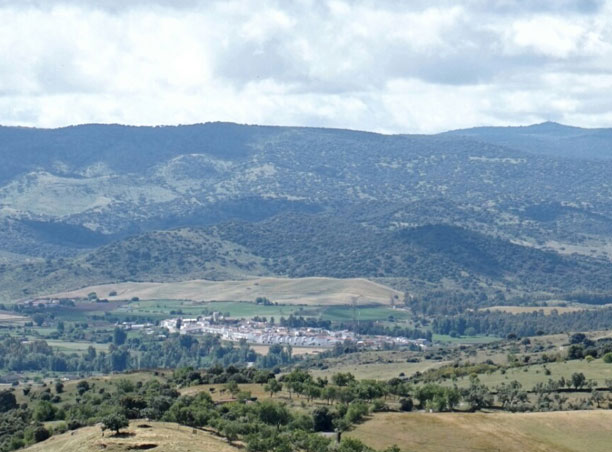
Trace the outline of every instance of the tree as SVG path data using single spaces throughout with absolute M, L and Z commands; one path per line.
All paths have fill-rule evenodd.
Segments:
M 103 427 L 103 431 L 107 429 L 114 431 L 117 436 L 122 428 L 128 427 L 129 423 L 126 417 L 122 413 L 116 412 L 105 417 L 102 421 Z
M 56 383 L 55 381 L 55 389 L 57 394 L 63 393 L 64 389 L 64 385 L 61 381 L 57 381 Z
M 400 409 L 403 411 L 412 411 L 413 407 L 413 402 L 411 398 L 402 398 L 400 401 Z
M 41 426 L 34 430 L 33 435 L 35 442 L 40 442 L 44 441 L 50 437 L 51 435 L 49 431 L 45 428 L 45 427 Z
M 373 450 L 362 443 L 362 442 L 356 439 L 350 438 L 343 438 L 337 450 L 339 452 L 369 452 Z
M 117 327 L 116 327 L 113 332 L 113 343 L 118 346 L 123 345 L 125 342 L 127 338 L 127 334 L 124 329 Z
M 37 324 L 36 325 L 40 327 L 44 322 L 45 320 L 45 315 L 40 313 L 37 313 L 32 316 L 33 321 Z
M 333 417 L 328 408 L 326 407 L 317 407 L 313 412 L 314 431 L 329 431 L 333 430 Z
M 238 435 L 240 430 L 238 422 L 233 421 L 227 421 L 222 424 L 220 429 L 222 434 L 227 439 L 228 443 L 232 444 L 236 440 L 238 439 Z
M 269 425 L 275 425 L 279 430 L 281 425 L 286 425 L 291 419 L 291 414 L 285 405 L 269 400 L 260 403 L 258 407 L 258 415 L 261 421 Z
M 579 373 L 573 373 L 571 377 L 571 382 L 575 389 L 577 389 L 581 388 L 585 385 L 586 381 L 586 379 L 585 375 L 581 372 Z
M 273 397 L 274 394 L 279 392 L 282 390 L 283 384 L 278 381 L 274 378 L 271 378 L 264 387 L 265 392 L 270 392 L 270 396 Z
M 77 386 L 76 386 L 78 394 L 81 396 L 90 389 L 90 386 L 88 382 L 84 380 L 77 383 Z
M 6 390 L 0 392 L 0 413 L 1 413 L 17 408 L 16 398 L 12 391 Z
M 349 407 L 345 416 L 346 420 L 351 423 L 355 423 L 361 421 L 363 417 L 367 415 L 369 411 L 368 405 L 360 401 L 352 402 Z
M 591 394 L 591 402 L 597 405 L 597 408 L 600 408 L 602 403 L 605 399 L 601 391 L 593 390 Z
M 480 381 L 476 375 L 470 377 L 470 385 L 467 389 L 463 391 L 463 396 L 466 402 L 470 405 L 472 410 L 474 411 L 492 406 L 493 401 L 493 397 L 487 386 L 480 382 Z
M 39 401 L 33 411 L 33 418 L 40 422 L 45 422 L 54 420 L 56 413 L 56 408 L 48 401 Z
M 231 380 L 225 385 L 227 390 L 233 395 L 236 395 L 240 390 L 239 386 L 238 385 L 235 380 Z
M 520 382 L 514 380 L 507 384 L 503 383 L 496 388 L 499 401 L 505 409 L 512 411 L 519 411 L 524 410 L 525 406 L 528 401 L 528 396 L 527 392 L 523 390 Z
M 340 372 L 335 374 L 331 377 L 333 383 L 338 386 L 346 386 L 355 381 L 355 377 L 349 372 L 344 373 Z

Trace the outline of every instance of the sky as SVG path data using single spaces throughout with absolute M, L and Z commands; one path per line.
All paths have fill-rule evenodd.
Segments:
M 428 133 L 484 125 L 520 125 L 550 121 L 586 127 L 612 127 L 612 1 L 516 0 L 389 0 L 337 1 L 291 0 L 225 1 L 172 0 L 0 0 L 0 124 L 43 127 L 54 127 L 93 122 L 143 125 L 186 124 L 213 121 L 231 121 L 241 123 L 333 127 L 392 133 Z

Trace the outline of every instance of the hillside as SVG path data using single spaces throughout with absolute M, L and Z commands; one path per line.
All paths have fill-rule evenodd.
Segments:
M 399 290 L 426 296 L 432 293 L 468 295 L 476 299 L 515 297 L 531 293 L 560 294 L 571 292 L 607 293 L 612 291 L 610 275 L 612 256 L 612 160 L 571 159 L 532 150 L 535 138 L 563 142 L 580 136 L 596 149 L 597 140 L 610 144 L 606 130 L 577 129 L 549 123 L 517 129 L 473 129 L 438 135 L 388 135 L 333 129 L 250 126 L 222 123 L 170 127 L 129 127 L 117 125 L 89 125 L 55 129 L 0 128 L 0 299 L 7 300 L 116 282 L 172 282 L 198 279 L 231 280 L 265 276 L 302 277 L 377 278 Z M 492 135 L 498 142 L 484 140 Z
M 358 222 L 332 214 L 294 214 L 279 215 L 261 222 L 234 222 L 203 228 L 185 228 L 141 234 L 110 244 L 78 257 L 14 265 L 0 264 L 0 296 L 10 299 L 58 292 L 102 284 L 122 282 L 174 282 L 198 279 L 217 280 L 238 280 L 259 276 L 355 278 L 377 279 L 395 289 L 417 295 L 436 293 L 444 299 L 444 293 L 468 293 L 482 303 L 490 296 L 492 304 L 499 304 L 498 290 L 503 287 L 511 297 L 537 291 L 552 294 L 564 294 L 576 292 L 606 292 L 612 290 L 610 277 L 612 265 L 609 261 L 576 255 L 565 255 L 516 244 L 500 238 L 454 226 L 444 224 L 384 229 L 375 226 L 376 221 Z M 244 292 L 223 289 L 219 296 L 243 296 Z
M 541 452 L 603 452 L 609 450 L 612 433 L 609 428 L 612 417 L 611 411 L 583 411 L 536 413 L 478 413 L 474 414 L 456 413 L 383 413 L 374 415 L 373 419 L 360 425 L 347 435 L 360 439 L 370 446 L 379 449 L 396 444 L 400 445 L 400 450 L 438 451 L 445 450 L 463 451 L 486 450 L 504 452 L 536 451 Z
M 568 126 L 552 122 L 547 122 L 542 124 L 520 127 L 480 127 L 453 131 L 445 134 L 475 138 L 481 141 L 497 145 L 506 146 L 539 155 L 576 159 L 599 160 L 612 160 L 612 129 L 588 129 Z
M 100 427 L 95 426 L 81 428 L 77 430 L 52 437 L 45 441 L 23 450 L 30 452 L 88 452 L 102 450 L 113 452 L 120 452 L 138 450 L 145 450 L 171 452 L 231 452 L 241 450 L 230 445 L 226 441 L 201 430 L 186 427 L 171 423 L 136 421 L 132 421 L 129 428 L 123 430 L 120 436 L 115 436 L 108 432 L 102 437 Z
M 4 251 L 33 256 L 73 255 L 139 232 L 187 226 L 216 224 L 232 220 L 259 221 L 289 212 L 313 212 L 351 208 L 366 210 L 372 205 L 394 206 L 401 214 L 391 221 L 423 224 L 419 219 L 423 206 L 448 206 L 436 211 L 437 221 L 490 230 L 535 244 L 543 238 L 574 244 L 590 240 L 610 240 L 612 186 L 608 184 L 612 161 L 569 160 L 547 155 L 535 155 L 521 143 L 511 148 L 487 142 L 474 131 L 471 137 L 465 133 L 434 135 L 387 135 L 332 129 L 248 126 L 220 123 L 172 127 L 131 127 L 115 125 L 87 125 L 56 129 L 0 128 L 0 241 Z M 577 208 L 544 222 L 523 213 L 543 205 L 559 205 Z M 604 131 L 579 130 L 590 140 L 601 139 L 604 147 L 611 144 Z M 567 140 L 565 129 L 554 128 L 545 135 L 551 139 Z M 515 129 L 498 132 L 505 137 L 512 137 Z
M 403 301 L 403 293 L 365 279 L 311 278 L 261 278 L 236 281 L 229 280 L 221 281 L 198 280 L 169 283 L 125 283 L 91 286 L 78 290 L 53 295 L 57 297 L 79 297 L 86 298 L 90 292 L 96 292 L 99 296 L 113 300 L 128 300 L 134 297 L 144 300 L 156 300 L 165 299 L 207 301 L 254 301 L 259 297 L 265 297 L 275 302 L 285 304 L 340 305 L 350 305 L 354 300 L 362 304 L 391 304 L 392 300 L 399 304 Z M 117 292 L 116 296 L 105 297 L 110 292 Z

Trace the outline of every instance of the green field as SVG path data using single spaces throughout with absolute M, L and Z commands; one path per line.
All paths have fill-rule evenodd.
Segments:
M 432 338 L 434 342 L 453 344 L 485 344 L 495 342 L 500 340 L 500 337 L 479 335 L 475 336 L 469 336 L 453 337 L 448 335 L 434 334 Z
M 558 380 L 562 377 L 569 379 L 573 373 L 577 373 L 582 372 L 587 379 L 595 380 L 599 386 L 603 386 L 606 379 L 612 379 L 612 364 L 605 363 L 600 358 L 589 362 L 585 360 L 574 360 L 563 362 L 555 362 L 546 364 L 546 368 L 550 371 L 550 375 L 546 375 L 544 366 L 540 364 L 535 365 L 511 368 L 507 369 L 503 375 L 501 371 L 496 371 L 489 374 L 480 374 L 479 379 L 485 384 L 490 387 L 494 387 L 502 383 L 507 383 L 513 380 L 519 381 L 525 389 L 530 390 L 537 383 L 545 383 L 549 379 Z M 457 380 L 458 386 L 467 386 L 469 383 L 469 377 L 462 377 Z
M 209 302 L 207 303 L 184 300 L 149 300 L 145 301 L 132 302 L 122 306 L 113 312 L 113 315 L 121 317 L 134 316 L 155 318 L 156 319 L 163 319 L 178 315 L 183 316 L 197 316 L 209 314 L 216 311 L 224 314 L 229 313 L 230 316 L 236 318 L 251 318 L 255 316 L 263 316 L 268 317 L 272 316 L 278 319 L 282 316 L 287 317 L 291 314 L 295 314 L 303 308 L 298 306 L 280 305 L 272 305 L 266 306 L 248 302 Z M 177 314 L 180 310 L 181 314 Z
M 394 309 L 382 306 L 368 306 L 356 307 L 354 311 L 351 306 L 333 306 L 322 309 L 320 317 L 325 320 L 336 321 L 340 322 L 345 321 L 351 321 L 354 319 L 366 321 L 379 320 L 387 320 L 391 317 L 397 320 L 407 320 L 411 318 L 411 316 L 409 312 L 405 310 Z
M 108 351 L 109 345 L 107 344 L 100 344 L 89 342 L 85 342 L 67 341 L 47 339 L 46 341 L 48 345 L 62 352 L 69 353 L 81 353 L 87 350 L 91 345 L 98 351 Z

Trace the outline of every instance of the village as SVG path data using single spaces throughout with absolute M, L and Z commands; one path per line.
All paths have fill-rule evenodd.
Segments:
M 358 335 L 348 330 L 331 331 L 326 329 L 309 327 L 295 328 L 280 326 L 264 322 L 251 320 L 228 320 L 216 312 L 209 316 L 194 318 L 173 318 L 161 321 L 160 326 L 166 328 L 170 333 L 191 334 L 212 334 L 220 336 L 222 339 L 235 342 L 243 340 L 251 344 L 266 345 L 287 345 L 305 347 L 330 348 L 347 340 L 369 348 L 380 349 L 390 345 L 414 345 L 424 348 L 427 344 L 426 339 L 408 339 L 404 337 L 400 337 L 365 335 Z

